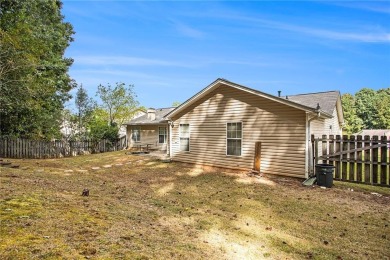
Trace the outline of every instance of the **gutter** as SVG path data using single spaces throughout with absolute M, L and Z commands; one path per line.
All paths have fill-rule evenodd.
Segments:
M 123 124 L 124 125 L 134 126 L 135 125 L 151 125 L 166 124 L 170 121 L 166 120 L 160 120 L 162 121 L 146 122 L 135 122 L 131 123 L 131 122 Z

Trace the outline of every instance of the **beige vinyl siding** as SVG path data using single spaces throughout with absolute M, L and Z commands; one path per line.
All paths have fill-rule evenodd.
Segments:
M 322 137 L 322 135 L 340 135 L 342 134 L 342 130 L 340 126 L 337 110 L 336 108 L 335 108 L 332 115 L 333 117 L 329 119 L 318 119 L 311 121 L 310 126 L 310 131 L 313 136 L 314 133 L 315 138 Z M 332 126 L 332 128 L 329 127 Z
M 255 142 L 262 141 L 261 154 L 261 172 L 267 174 L 276 174 L 301 177 L 305 177 L 305 112 L 231 87 L 221 86 L 172 119 L 175 123 L 172 132 L 172 160 L 237 169 L 253 169 Z M 226 155 L 226 124 L 231 122 L 242 122 L 242 156 Z M 190 124 L 190 152 L 179 152 L 179 124 Z
M 333 112 L 333 118 L 329 119 L 329 125 L 332 125 L 332 131 L 331 129 L 330 134 L 337 135 L 342 135 L 342 130 L 341 126 L 339 122 L 339 119 L 336 107 Z
M 166 151 L 167 149 L 167 143 L 161 143 L 161 144 L 157 141 L 159 141 L 158 137 L 159 133 L 158 131 L 158 127 L 167 127 L 167 135 L 168 133 L 168 126 L 166 125 L 140 125 L 141 131 L 141 135 L 140 142 L 134 142 L 132 139 L 132 131 L 131 133 L 132 126 L 128 126 L 127 129 L 128 142 L 129 148 L 132 148 L 137 146 L 138 145 L 152 144 L 152 148 L 156 148 L 159 150 Z M 168 143 L 168 135 L 167 137 L 167 141 Z

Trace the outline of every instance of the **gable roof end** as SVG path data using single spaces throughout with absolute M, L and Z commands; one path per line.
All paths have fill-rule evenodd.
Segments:
M 321 116 L 327 118 L 332 118 L 332 113 L 333 111 L 329 113 L 321 108 L 318 112 L 317 108 L 317 103 L 312 107 L 306 105 L 301 103 L 295 102 L 291 100 L 275 96 L 259 91 L 237 84 L 224 79 L 219 78 L 213 82 L 209 85 L 187 100 L 175 109 L 167 114 L 165 117 L 170 118 L 176 115 L 195 102 L 205 96 L 212 91 L 222 85 L 224 85 L 258 96 L 292 107 L 302 110 L 306 112 L 316 113 L 321 112 Z

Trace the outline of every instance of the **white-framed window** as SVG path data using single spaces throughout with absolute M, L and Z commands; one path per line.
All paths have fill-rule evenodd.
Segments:
M 158 129 L 159 133 L 158 140 L 159 144 L 163 144 L 166 143 L 167 139 L 167 127 L 159 127 Z
M 190 125 L 188 124 L 180 124 L 179 128 L 180 146 L 180 151 L 190 151 Z
M 140 142 L 141 140 L 141 127 L 139 126 L 133 126 L 131 129 L 132 137 L 132 141 L 135 142 Z
M 226 134 L 226 154 L 229 155 L 241 156 L 242 152 L 242 122 L 230 122 L 232 123 L 227 123 Z

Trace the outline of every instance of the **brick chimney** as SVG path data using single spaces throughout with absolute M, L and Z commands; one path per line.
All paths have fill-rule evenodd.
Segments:
M 147 109 L 147 115 L 149 120 L 154 121 L 156 118 L 156 110 L 154 108 L 151 108 Z

